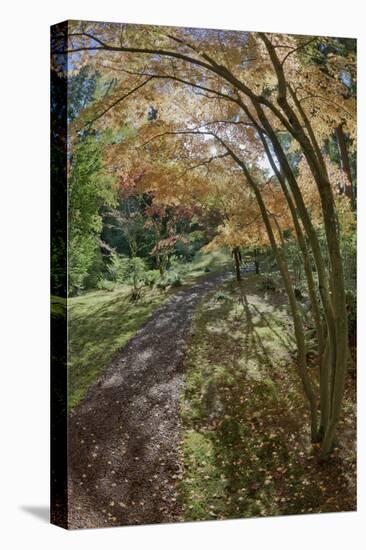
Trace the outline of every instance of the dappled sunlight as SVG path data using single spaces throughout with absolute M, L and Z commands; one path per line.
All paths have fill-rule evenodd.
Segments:
M 217 274 L 191 287 L 182 288 L 161 305 L 146 319 L 147 310 L 145 302 L 129 304 L 136 323 L 139 310 L 144 322 L 119 352 L 103 370 L 99 371 L 98 382 L 90 386 L 91 379 L 83 379 L 90 387 L 84 385 L 85 396 L 71 412 L 69 426 L 70 448 L 70 514 L 74 525 L 78 525 L 80 508 L 88 511 L 88 519 L 94 527 L 117 524 L 134 524 L 148 518 L 150 522 L 174 521 L 180 519 L 180 505 L 177 492 L 176 483 L 181 476 L 179 456 L 180 432 L 179 402 L 183 373 L 183 360 L 186 348 L 186 341 L 195 309 L 205 293 L 227 278 L 227 274 Z M 131 311 L 122 309 L 122 321 L 125 325 Z M 103 309 L 98 305 L 99 315 Z M 93 322 L 98 321 L 92 316 Z
M 307 411 L 294 357 L 293 328 L 287 313 L 284 296 L 278 292 L 266 293 L 256 289 L 256 276 L 249 276 L 238 285 L 227 283 L 217 293 L 212 293 L 200 307 L 196 315 L 186 364 L 185 389 L 182 398 L 182 415 L 185 428 L 182 447 L 184 456 L 185 473 L 180 488 L 185 518 L 189 520 L 202 519 L 263 516 L 353 509 L 354 487 L 352 476 L 345 475 L 344 464 L 354 459 L 352 452 L 339 451 L 332 467 L 327 470 L 318 466 L 310 438 Z M 226 297 L 218 302 L 217 294 Z
M 111 292 L 100 291 L 69 299 L 69 319 L 70 323 L 69 338 L 69 376 L 68 380 L 69 388 L 69 408 L 74 407 L 86 393 L 91 384 L 96 380 L 118 349 L 126 343 L 156 307 L 167 298 L 167 294 L 159 291 L 146 291 L 140 301 L 132 303 L 130 299 L 130 286 Z

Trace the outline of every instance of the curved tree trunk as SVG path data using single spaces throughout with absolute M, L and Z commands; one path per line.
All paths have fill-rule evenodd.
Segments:
M 287 265 L 281 250 L 277 245 L 267 211 L 259 190 L 257 186 L 247 173 L 246 176 L 253 190 L 257 200 L 271 245 L 281 274 L 289 301 L 291 311 L 294 323 L 296 341 L 298 350 L 297 359 L 298 368 L 304 391 L 309 403 L 311 426 L 311 437 L 312 441 L 317 441 L 318 435 L 318 424 L 317 399 L 310 379 L 308 374 L 304 331 L 302 321 Z
M 278 96 L 277 101 L 291 125 L 292 134 L 301 147 L 318 188 L 322 209 L 331 269 L 330 268 L 332 305 L 334 310 L 335 330 L 335 367 L 332 379 L 330 415 L 330 420 L 325 432 L 320 454 L 320 460 L 325 460 L 329 455 L 332 449 L 336 429 L 339 421 L 344 390 L 347 361 L 348 339 L 347 316 L 343 268 L 343 264 L 340 251 L 339 229 L 333 194 L 323 158 L 309 120 L 303 116 L 303 110 L 299 111 L 309 136 L 307 136 L 298 118 L 296 113 L 287 100 L 286 92 L 288 87 L 281 63 L 273 46 L 266 35 L 261 34 L 277 76 L 278 82 Z
M 305 395 L 309 404 L 311 431 L 311 439 L 315 442 L 318 438 L 318 407 L 316 395 L 308 373 L 304 330 L 301 316 L 292 284 L 286 261 L 281 250 L 277 245 L 267 210 L 259 189 L 253 178 L 251 176 L 244 162 L 226 145 L 224 141 L 219 138 L 218 139 L 227 150 L 232 158 L 241 168 L 256 198 L 271 246 L 275 256 L 284 284 L 289 303 L 294 324 L 296 342 L 298 351 L 297 356 L 297 364 Z

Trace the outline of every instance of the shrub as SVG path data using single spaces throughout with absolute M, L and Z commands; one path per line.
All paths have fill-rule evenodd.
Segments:
M 174 287 L 178 287 L 182 285 L 181 275 L 175 272 L 168 272 L 157 282 L 156 286 L 161 289 L 165 289 L 169 286 Z
M 126 268 L 126 274 L 128 282 L 131 282 L 136 289 L 139 283 L 143 282 L 146 271 L 146 267 L 145 263 L 143 259 L 139 257 L 135 257 L 128 260 Z
M 144 260 L 139 257 L 130 258 L 121 256 L 116 253 L 112 253 L 110 263 L 107 267 L 110 279 L 118 283 L 123 283 L 132 284 L 135 290 L 139 284 L 144 281 L 146 270 L 146 266 Z
M 159 280 L 161 276 L 159 270 L 147 270 L 144 276 L 144 283 L 146 286 L 153 287 Z
M 68 286 L 70 295 L 78 294 L 86 288 L 88 275 L 98 255 L 97 245 L 93 236 L 76 235 L 71 238 L 70 239 L 68 250 Z
M 97 283 L 97 287 L 99 290 L 103 290 L 112 291 L 115 289 L 115 282 L 111 281 L 107 279 L 100 279 Z
M 223 302 L 228 300 L 228 295 L 224 292 L 220 290 L 221 291 L 216 292 L 214 296 L 214 300 L 218 302 Z
M 166 278 L 161 278 L 156 284 L 156 285 L 159 289 L 164 290 L 169 286 L 169 283 Z
M 173 287 L 177 287 L 182 286 L 182 283 L 181 278 L 179 274 L 175 272 L 171 272 L 173 273 L 168 274 L 168 278 L 169 284 Z
M 128 277 L 129 265 L 130 259 L 126 257 L 123 257 L 114 252 L 110 256 L 110 262 L 107 268 L 110 279 L 115 282 L 120 283 L 127 282 L 126 280 Z

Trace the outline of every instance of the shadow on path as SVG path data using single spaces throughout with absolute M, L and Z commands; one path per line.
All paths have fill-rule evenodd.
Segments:
M 87 395 L 71 414 L 69 422 L 69 528 L 172 522 L 180 518 L 180 508 L 176 488 L 176 481 L 180 473 L 179 445 L 181 432 L 179 409 L 182 378 L 182 367 L 188 335 L 194 310 L 205 293 L 227 278 L 227 274 L 218 274 L 178 292 L 167 302 L 160 306 L 121 351 L 105 371 L 99 382 L 90 389 Z

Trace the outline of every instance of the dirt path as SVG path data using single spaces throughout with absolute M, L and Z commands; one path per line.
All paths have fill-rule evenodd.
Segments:
M 224 280 L 228 274 L 218 274 L 178 292 L 167 302 L 159 307 L 108 367 L 99 382 L 91 388 L 87 396 L 73 412 L 69 422 L 69 527 L 74 528 L 171 522 L 179 519 L 180 510 L 175 483 L 180 472 L 179 454 L 180 434 L 179 402 L 183 372 L 182 368 L 188 335 L 194 310 L 205 293 Z

